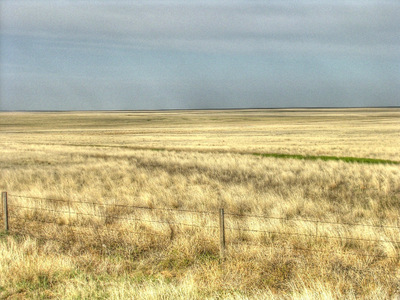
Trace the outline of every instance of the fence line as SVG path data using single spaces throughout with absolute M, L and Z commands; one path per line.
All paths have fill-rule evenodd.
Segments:
M 287 222 L 291 221 L 295 221 L 317 223 L 323 224 L 342 225 L 355 226 L 368 227 L 383 228 L 400 229 L 400 226 L 395 226 L 379 225 L 367 224 L 359 223 L 341 222 L 327 221 L 314 219 L 298 218 L 277 217 L 262 215 L 241 214 L 229 213 L 224 213 L 227 215 L 239 217 L 259 218 L 268 219 L 287 221 Z
M 50 201 L 62 202 L 67 203 L 88 204 L 96 206 L 130 208 L 134 209 L 155 210 L 167 211 L 180 212 L 195 213 L 204 214 L 218 214 L 218 211 L 195 210 L 174 208 L 160 207 L 141 206 L 118 204 L 100 203 L 84 201 L 74 201 L 70 200 L 49 198 L 26 196 L 16 195 L 12 194 L 8 194 L 8 196 L 18 198 L 34 199 Z M 255 218 L 276 220 L 280 220 L 288 222 L 306 222 L 323 224 L 342 225 L 350 226 L 371 227 L 377 228 L 398 229 L 400 230 L 400 226 L 388 225 L 378 225 L 361 223 L 341 222 L 329 221 L 314 219 L 302 218 L 298 218 L 279 217 L 263 215 L 247 214 L 242 214 L 226 212 L 224 214 L 227 216 L 232 216 L 240 218 L 246 217 L 249 218 Z
M 281 250 L 282 249 L 294 251 L 310 252 L 314 252 L 328 254 L 338 254 L 338 252 L 336 251 L 329 251 L 325 250 L 308 248 L 296 247 L 286 247 L 282 245 L 280 245 Z M 394 256 L 378 255 L 368 254 L 348 252 L 342 254 L 346 255 L 361 256 L 365 257 L 384 258 L 397 259 L 400 257 Z M 255 243 L 244 241 L 237 241 L 239 242 L 232 241 L 234 242 L 230 242 L 230 244 L 245 245 L 255 246 L 259 246 L 271 248 L 275 248 L 275 246 L 271 244 L 269 245 L 263 245 L 259 243 Z
M 111 219 L 163 224 L 169 225 L 171 229 L 170 235 L 172 240 L 174 233 L 174 227 L 179 226 L 197 228 L 219 229 L 220 235 L 220 256 L 224 260 L 226 243 L 225 230 L 233 232 L 249 232 L 273 235 L 307 236 L 311 238 L 332 240 L 349 241 L 360 241 L 378 243 L 390 243 L 396 245 L 395 248 L 400 245 L 400 241 L 387 239 L 371 239 L 358 237 L 318 235 L 318 224 L 327 224 L 347 226 L 359 226 L 379 228 L 383 230 L 388 229 L 400 229 L 400 226 L 375 225 L 358 223 L 336 222 L 298 218 L 294 219 L 261 215 L 239 214 L 224 212 L 224 209 L 220 209 L 219 212 L 169 208 L 137 206 L 133 205 L 109 204 L 81 201 L 73 201 L 58 199 L 24 196 L 9 194 L 3 191 L 2 195 L 3 203 L 2 202 L 3 212 L 4 226 L 6 233 L 9 229 L 9 219 L 23 220 L 24 222 L 53 224 L 57 226 L 68 226 L 72 231 L 72 227 L 77 228 L 91 228 L 99 234 L 98 230 L 106 228 L 107 232 L 117 232 L 142 233 L 145 231 L 131 230 L 120 230 L 110 229 L 105 223 L 103 226 L 79 225 L 71 223 L 71 215 L 104 218 L 105 221 Z M 99 207 L 110 207 L 114 208 L 118 207 L 136 209 L 143 209 L 151 211 L 157 210 L 184 213 L 196 213 L 214 215 L 219 214 L 219 226 L 191 224 L 181 222 L 158 220 L 151 220 L 140 218 L 133 218 L 109 215 L 106 211 L 103 215 L 71 211 L 71 203 L 78 204 L 88 204 Z M 315 224 L 316 228 L 316 234 L 311 234 L 298 232 L 276 231 L 263 230 L 247 228 L 238 228 L 225 226 L 225 216 L 244 218 L 257 218 L 286 221 L 311 222 Z M 14 214 L 14 208 L 23 210 L 42 211 L 68 215 L 69 224 L 61 224 L 55 220 L 33 220 L 29 218 L 23 218 Z M 12 197 L 68 203 L 68 211 L 21 205 L 10 203 L 9 199 Z M 264 243 L 249 243 L 245 241 L 240 241 L 230 240 L 227 244 L 243 244 L 261 246 L 269 246 Z M 376 255 L 348 252 L 353 255 L 377 257 L 390 258 L 400 258 L 383 255 Z M 291 250 L 308 251 L 314 251 L 326 253 L 333 253 L 333 251 L 320 250 L 308 248 L 303 249 L 295 247 Z M 162 236 L 168 237 L 168 234 L 147 231 L 145 235 Z M 198 239 L 204 241 L 210 242 L 213 240 L 207 239 Z M 9 216 L 9 211 L 13 213 Z
M 193 210 L 183 209 L 169 208 L 155 207 L 137 206 L 133 205 L 113 204 L 104 203 L 100 203 L 84 201 L 76 201 L 57 199 L 46 198 L 25 196 L 16 195 L 8 194 L 9 196 L 19 198 L 36 199 L 40 200 L 53 201 L 59 202 L 70 203 L 87 204 L 99 206 L 109 206 L 113 207 L 132 208 L 136 209 L 157 210 L 168 211 L 187 212 L 191 213 L 210 214 L 216 214 L 216 212 L 212 211 L 207 211 Z
M 200 225 L 177 222 L 163 221 L 154 220 L 150 220 L 135 218 L 120 217 L 116 216 L 104 215 L 105 216 L 100 215 L 85 213 L 70 211 L 72 212 L 66 211 L 60 211 L 42 208 L 29 207 L 16 205 L 9 205 L 9 207 L 13 207 L 18 208 L 27 209 L 35 211 L 44 211 L 61 213 L 85 216 L 114 219 L 120 220 L 137 221 L 152 223 L 166 224 L 171 225 L 177 225 L 193 227 L 206 228 L 212 228 L 216 229 L 220 228 L 218 226 Z
M 112 228 L 102 226 L 101 228 L 94 226 L 88 226 L 87 224 L 83 225 L 69 224 L 60 224 L 53 222 L 44 220 L 40 220 L 22 219 L 28 221 L 31 223 L 37 223 L 52 224 L 61 227 L 77 228 L 92 229 L 96 231 L 100 229 L 104 229 L 105 228 L 107 232 L 122 233 L 122 232 L 127 233 L 146 233 L 146 235 L 159 236 L 166 237 L 169 235 L 165 233 L 151 232 L 148 231 L 130 230 L 125 228 L 120 230 L 114 229 L 110 229 Z M 204 239 L 196 237 L 196 240 L 198 240 L 210 242 L 212 240 L 208 239 Z M 21 231 L 20 234 L 24 234 Z
M 351 240 L 364 241 L 375 242 L 392 243 L 396 244 L 400 244 L 400 241 L 388 240 L 369 239 L 363 238 L 348 237 L 338 236 L 331 236 L 312 234 L 301 233 L 293 232 L 271 231 L 255 230 L 251 229 L 229 228 L 225 228 L 227 229 L 240 231 L 265 233 L 269 234 L 288 235 L 303 236 L 319 238 L 324 239 L 330 239 Z
M 338 254 L 338 251 L 329 251 L 325 250 L 308 248 L 296 247 L 287 247 L 280 244 L 278 248 L 291 251 L 312 252 L 320 253 L 325 254 Z M 60 239 L 52 237 L 46 237 L 38 235 L 35 235 L 29 232 L 20 232 L 16 231 L 12 233 L 23 236 L 29 236 L 35 238 L 39 240 L 43 240 L 56 241 L 62 243 L 69 243 L 64 239 Z M 348 252 L 343 253 L 339 253 L 339 254 L 356 256 L 377 258 L 388 259 L 399 259 L 399 256 L 392 256 L 371 254 L 367 254 L 356 252 L 358 253 Z M 230 241 L 227 245 L 242 245 L 257 246 L 265 248 L 276 248 L 276 246 L 272 244 L 264 244 L 252 242 L 244 241 Z M 165 236 L 165 235 L 146 232 L 146 235 L 161 236 Z M 212 240 L 202 239 L 195 239 L 208 242 L 212 242 Z M 131 230 L 126 232 L 132 232 Z
M 226 230 L 244 232 L 252 232 L 268 234 L 287 235 L 300 236 L 304 236 L 324 239 L 347 240 L 365 241 L 372 242 L 378 242 L 387 243 L 400 244 L 400 241 L 391 240 L 373 239 L 359 238 L 355 237 L 337 236 L 332 236 L 313 234 L 302 233 L 294 232 L 276 231 L 260 230 L 244 228 L 240 228 L 228 227 L 224 226 L 225 231 Z M 143 222 L 164 224 L 173 225 L 193 227 L 200 228 L 206 228 L 217 229 L 221 227 L 216 226 L 191 224 L 179 222 L 165 221 L 149 220 L 137 218 L 131 218 L 112 216 L 104 216 L 93 214 L 75 212 L 71 212 L 71 214 L 113 219 L 121 220 L 138 221 Z M 9 205 L 9 207 L 13 207 L 33 210 L 35 211 L 39 210 L 54 212 L 59 212 L 67 214 L 69 213 L 66 211 L 59 211 L 41 208 L 37 208 L 21 206 L 17 205 Z M 64 225 L 55 222 L 47 221 L 43 221 L 31 220 L 33 222 L 37 221 L 38 222 L 55 224 L 60 225 Z M 83 226 L 79 226 L 69 223 L 65 225 L 83 227 L 90 227 L 87 225 Z M 8 217 L 11 218 L 17 218 L 15 217 Z M 31 219 L 24 219 L 29 220 Z
M 217 226 L 203 225 L 191 224 L 179 222 L 166 221 L 150 220 L 138 218 L 132 218 L 115 216 L 105 215 L 101 215 L 85 213 L 70 211 L 72 212 L 67 211 L 51 210 L 52 209 L 30 207 L 17 205 L 9 205 L 9 207 L 12 207 L 33 210 L 34 211 L 44 211 L 60 213 L 95 217 L 113 219 L 119 220 L 136 221 L 151 223 L 165 224 L 172 225 L 176 225 L 201 228 L 209 228 L 216 229 L 221 228 Z M 352 240 L 375 242 L 393 243 L 400 244 L 400 241 L 388 240 L 359 238 L 340 236 L 329 236 L 323 235 L 292 232 L 273 231 L 242 228 L 227 227 L 223 227 L 227 230 L 245 232 L 253 232 L 271 234 L 289 235 L 302 236 L 315 237 L 329 239 Z M 388 226 L 386 227 L 383 226 L 383 228 L 393 228 Z M 347 226 L 349 224 L 343 223 Z M 380 226 L 376 228 L 382 228 Z

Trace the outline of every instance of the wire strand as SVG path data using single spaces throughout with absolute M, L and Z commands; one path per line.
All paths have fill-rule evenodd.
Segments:
M 103 203 L 84 201 L 75 201 L 60 199 L 46 198 L 38 197 L 24 196 L 18 195 L 8 194 L 8 196 L 19 198 L 35 199 L 42 200 L 59 202 L 70 203 L 86 204 L 93 205 L 111 207 L 116 207 L 131 208 L 135 209 L 156 210 L 170 211 L 183 212 L 191 213 L 208 214 L 216 214 L 219 212 L 209 211 L 192 210 L 188 209 L 181 209 L 161 207 L 155 207 L 137 206 L 133 205 L 113 204 Z
M 284 249 L 294 251 L 299 251 L 316 252 L 330 254 L 336 254 L 339 252 L 335 251 L 331 251 L 318 249 L 307 248 L 297 247 L 280 247 L 280 249 Z M 259 243 L 255 243 L 244 241 L 232 241 L 228 244 L 235 245 L 243 245 L 258 246 L 263 247 L 274 248 L 277 246 L 272 244 L 268 245 L 263 244 Z M 362 256 L 366 257 L 385 258 L 395 259 L 399 259 L 399 257 L 383 255 L 366 254 L 362 253 L 357 253 L 347 252 L 342 254 L 347 255 Z
M 215 211 L 206 211 L 185 209 L 181 209 L 161 207 L 157 207 L 137 206 L 133 205 L 113 204 L 101 203 L 85 201 L 74 201 L 61 199 L 47 198 L 28 196 L 16 195 L 12 194 L 8 194 L 9 197 L 33 199 L 70 203 L 86 204 L 107 207 L 117 207 L 137 209 L 152 210 L 156 210 L 176 212 L 194 213 L 205 214 L 219 214 Z M 226 215 L 242 218 L 244 217 L 249 218 L 257 218 L 275 220 L 279 220 L 288 222 L 292 221 L 297 222 L 306 222 L 322 224 L 342 225 L 349 226 L 358 226 L 380 228 L 389 229 L 400 229 L 400 226 L 384 225 L 377 225 L 361 223 L 342 222 L 338 222 L 321 220 L 302 218 L 290 219 L 283 217 L 278 217 L 262 215 L 248 214 L 240 214 L 225 212 L 225 216 Z M 10 206 L 16 206 L 11 204 Z
M 230 212 L 224 214 L 227 215 L 238 217 L 258 218 L 276 220 L 280 220 L 288 222 L 292 221 L 297 222 L 306 222 L 322 224 L 342 225 L 353 226 L 373 227 L 378 228 L 385 228 L 400 229 L 400 227 L 398 226 L 384 225 L 378 225 L 359 223 L 342 222 L 338 222 L 319 220 L 314 219 L 298 218 L 291 219 L 283 217 L 277 217 L 261 215 L 242 214 L 228 213 Z
M 37 211 L 35 210 L 54 212 L 68 214 L 72 214 L 82 216 L 87 216 L 112 219 L 122 220 L 135 221 L 151 223 L 165 224 L 172 225 L 176 225 L 192 227 L 203 228 L 215 229 L 220 228 L 217 226 L 203 225 L 191 224 L 179 222 L 164 221 L 156 220 L 149 220 L 137 218 L 133 218 L 114 216 L 106 215 L 102 216 L 100 215 L 92 214 L 77 212 L 60 211 L 43 208 L 39 208 L 29 207 L 17 205 L 13 205 L 13 207 L 32 210 Z
M 349 237 L 335 236 L 319 235 L 303 233 L 293 232 L 270 231 L 260 230 L 246 229 L 234 228 L 229 227 L 224 229 L 228 230 L 237 231 L 251 232 L 255 232 L 259 233 L 285 235 L 304 236 L 316 238 L 329 239 L 351 240 L 365 241 L 372 242 L 382 242 L 389 243 L 400 244 L 400 241 L 390 240 L 385 240 L 371 239 L 361 238 Z

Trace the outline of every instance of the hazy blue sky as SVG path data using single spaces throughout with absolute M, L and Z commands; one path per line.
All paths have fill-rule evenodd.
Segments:
M 129 109 L 217 108 L 266 107 L 355 106 L 387 106 L 400 105 L 400 0 L 308 1 L 302 0 L 284 1 L 218 0 L 154 1 L 39 1 L 0 0 L 0 110 L 74 110 Z

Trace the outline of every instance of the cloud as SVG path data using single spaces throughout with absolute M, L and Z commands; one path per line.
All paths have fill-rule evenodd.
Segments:
M 89 43 L 100 47 L 104 45 L 140 49 L 165 49 L 189 51 L 218 52 L 256 52 L 268 51 L 303 52 L 400 56 L 400 24 L 398 17 L 400 13 L 400 3 L 389 1 L 377 3 L 365 1 L 355 2 L 339 2 L 335 4 L 304 1 L 267 2 L 251 1 L 221 2 L 214 4 L 207 2 L 125 2 L 98 2 L 80 1 L 76 2 L 17 2 L 5 1 L 2 10 L 2 33 L 10 35 L 20 35 L 57 40 L 64 43 Z
M 193 1 L 22 1 L 2 0 L 0 14 L 1 109 L 135 109 L 312 106 L 348 106 L 397 105 L 400 88 L 400 1 L 347 1 L 253 1 L 249 0 Z

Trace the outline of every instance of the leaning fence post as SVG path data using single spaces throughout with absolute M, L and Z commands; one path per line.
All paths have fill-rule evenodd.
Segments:
M 8 216 L 8 209 L 7 196 L 7 192 L 2 192 L 3 211 L 4 223 L 4 228 L 6 233 L 7 233 L 9 229 Z
M 224 215 L 224 209 L 222 208 L 220 208 L 219 212 L 220 230 L 220 257 L 223 261 L 225 258 L 225 234 Z

